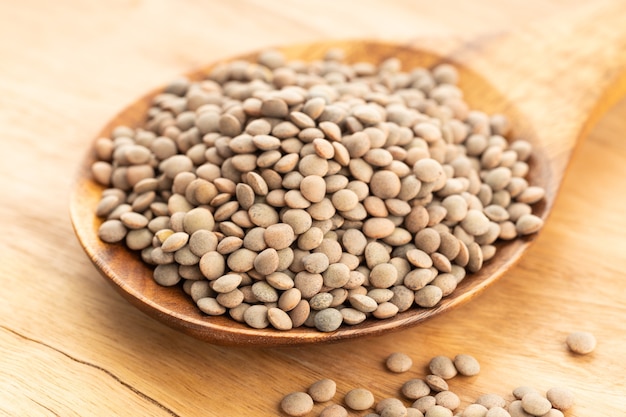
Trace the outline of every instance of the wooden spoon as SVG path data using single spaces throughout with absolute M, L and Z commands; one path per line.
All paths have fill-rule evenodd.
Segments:
M 389 57 L 399 58 L 405 69 L 421 66 L 430 67 L 441 62 L 451 62 L 459 67 L 461 78 L 460 85 L 470 106 L 488 113 L 502 112 L 511 118 L 514 137 L 527 139 L 535 145 L 529 181 L 546 189 L 545 201 L 535 207 L 537 214 L 546 219 L 552 207 L 575 145 L 607 109 L 626 93 L 626 5 L 622 2 L 595 3 L 564 13 L 558 20 L 544 21 L 539 26 L 515 33 L 501 33 L 469 40 L 425 40 L 396 44 L 373 41 L 326 41 L 280 48 L 289 59 L 313 60 L 321 58 L 328 48 L 343 48 L 348 62 L 361 61 L 378 62 Z M 443 299 L 435 309 L 413 308 L 387 320 L 368 319 L 360 325 L 342 327 L 335 332 L 323 333 L 313 329 L 300 328 L 285 332 L 272 329 L 254 330 L 227 317 L 209 317 L 201 313 L 180 287 L 166 288 L 154 283 L 151 270 L 138 256 L 121 245 L 104 244 L 96 235 L 101 221 L 93 214 L 103 189 L 91 179 L 90 166 L 95 160 L 91 150 L 80 166 L 70 203 L 71 217 L 78 239 L 96 267 L 127 300 L 151 317 L 194 337 L 217 344 L 267 346 L 327 342 L 379 334 L 412 326 L 471 300 L 504 275 L 524 254 L 535 236 L 499 245 L 497 254 L 481 271 L 466 278 L 451 295 Z M 151 99 L 160 89 L 137 100 L 111 121 L 97 137 L 107 137 L 117 125 L 137 126 L 143 121 Z M 187 75 L 192 79 L 200 79 L 211 70 L 211 65 Z M 257 54 L 252 53 L 236 59 L 254 59 Z

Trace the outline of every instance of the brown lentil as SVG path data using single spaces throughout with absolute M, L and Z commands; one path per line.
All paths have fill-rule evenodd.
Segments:
M 407 381 L 402 385 L 401 392 L 406 398 L 415 400 L 428 395 L 430 392 L 430 388 L 423 379 L 415 378 Z
M 260 329 L 265 328 L 269 325 L 268 314 L 268 308 L 264 305 L 253 305 L 246 309 L 243 315 L 243 318 L 246 324 L 253 328 Z
M 419 398 L 412 403 L 411 407 L 416 409 L 423 413 L 424 413 L 429 409 L 436 405 L 436 399 L 433 397 L 435 396 L 427 395 L 420 398 Z
M 397 403 L 393 402 L 395 403 L 388 404 L 388 405 L 381 409 L 380 414 L 381 417 L 407 417 L 408 413 L 407 409 L 401 402 Z
M 508 407 L 508 411 L 511 417 L 533 417 L 533 416 L 525 411 L 522 406 L 522 401 L 520 400 L 516 400 L 512 402 L 511 402 Z
M 323 409 L 318 416 L 323 417 L 348 417 L 348 411 L 342 406 L 338 404 L 331 404 Z
M 100 239 L 105 242 L 110 243 L 116 243 L 122 241 L 126 237 L 127 233 L 127 229 L 124 225 L 120 220 L 108 220 L 100 226 L 98 233 Z
M 309 413 L 313 408 L 314 403 L 312 399 L 309 394 L 302 392 L 295 392 L 287 395 L 283 398 L 280 405 L 283 412 L 290 416 L 303 416 Z
M 538 393 L 536 392 L 538 391 L 534 388 L 529 386 L 520 386 L 516 388 L 515 388 L 512 393 L 515 398 L 519 400 L 521 400 L 525 394 L 532 392 Z
M 347 392 L 344 398 L 344 401 L 347 406 L 353 410 L 358 411 L 366 410 L 370 408 L 374 405 L 375 400 L 373 394 L 368 390 L 364 388 L 356 388 Z
M 562 387 L 554 387 L 549 389 L 546 393 L 546 397 L 550 402 L 553 408 L 560 410 L 566 410 L 570 408 L 574 405 L 574 394 L 568 388 Z
M 198 308 L 203 312 L 209 315 L 221 315 L 226 312 L 226 308 L 219 304 L 215 298 L 209 297 L 200 298 L 197 302 Z
M 496 406 L 497 407 L 493 407 L 486 412 L 485 417 L 511 417 L 509 413 L 502 407 Z
M 411 358 L 407 355 L 401 352 L 395 352 L 387 357 L 386 361 L 386 365 L 389 370 L 396 373 L 402 373 L 407 371 L 411 368 L 413 363 Z
M 455 367 L 460 374 L 466 376 L 472 376 L 477 375 L 480 371 L 480 365 L 476 359 L 472 356 L 465 354 L 459 354 L 454 357 L 453 362 Z
M 448 385 L 446 381 L 438 375 L 434 375 L 430 374 L 425 377 L 425 381 L 430 388 L 434 391 L 439 392 L 448 390 Z
M 440 405 L 434 405 L 428 409 L 424 415 L 426 417 L 451 417 L 453 416 L 453 412 L 451 410 Z
M 554 408 L 552 408 L 547 413 L 540 417 L 564 417 L 564 413 L 559 410 Z
M 432 374 L 440 377 L 446 380 L 452 378 L 457 375 L 458 372 L 454 365 L 453 361 L 449 358 L 445 356 L 440 355 L 432 358 L 429 363 L 429 369 Z
M 478 404 L 469 404 L 463 411 L 461 415 L 461 417 L 485 417 L 488 411 L 488 409 L 482 405 Z
M 596 345 L 596 341 L 595 337 L 592 333 L 580 331 L 576 331 L 569 334 L 566 339 L 566 343 L 568 347 L 571 351 L 575 353 L 584 355 L 590 353 L 595 349 Z
M 495 407 L 505 407 L 506 403 L 505 399 L 501 395 L 491 393 L 487 393 L 482 395 L 476 399 L 475 403 L 480 404 L 484 406 L 489 409 Z
M 521 400 L 521 404 L 524 411 L 530 414 L 537 416 L 541 416 L 545 414 L 550 410 L 552 406 L 549 400 L 537 393 L 531 392 L 525 395 Z
M 268 309 L 267 314 L 267 318 L 270 324 L 275 328 L 279 330 L 290 330 L 293 326 L 292 320 L 287 313 L 283 309 L 273 307 Z
M 447 390 L 443 390 L 435 395 L 436 403 L 442 406 L 451 410 L 457 409 L 460 405 L 460 398 L 456 394 L 452 392 Z
M 336 383 L 334 380 L 325 378 L 317 381 L 310 386 L 307 392 L 310 395 L 314 402 L 326 402 L 332 400 L 336 393 Z

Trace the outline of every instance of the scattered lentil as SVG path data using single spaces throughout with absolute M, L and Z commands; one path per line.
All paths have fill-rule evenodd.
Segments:
M 322 379 L 317 381 L 310 386 L 308 390 L 308 393 L 315 402 L 326 402 L 332 400 L 336 393 L 336 382 L 331 379 Z
M 437 375 L 434 375 L 430 374 L 425 377 L 425 381 L 430 388 L 434 391 L 438 392 L 447 391 L 449 387 L 447 383 L 444 379 Z
M 381 409 L 380 414 L 381 417 L 407 417 L 408 411 L 406 407 L 400 402 L 394 402 L 387 405 Z
M 385 409 L 393 407 L 396 408 L 399 406 L 405 407 L 401 400 L 392 397 L 388 397 L 381 400 L 376 403 L 375 410 L 377 413 L 382 414 Z
M 574 395 L 568 388 L 562 387 L 553 387 L 548 390 L 545 397 L 549 400 L 553 408 L 560 410 L 566 410 L 572 407 L 574 403 Z
M 459 354 L 455 356 L 453 361 L 455 366 L 457 370 L 461 375 L 468 376 L 472 376 L 477 375 L 480 371 L 480 365 L 476 359 L 472 356 L 465 354 Z
M 489 409 L 493 407 L 505 407 L 506 403 L 505 399 L 501 396 L 497 394 L 492 393 L 488 393 L 482 395 L 476 399 L 475 403 L 480 404 L 484 406 Z
M 597 343 L 595 337 L 592 333 L 580 331 L 576 331 L 569 334 L 566 339 L 566 343 L 568 347 L 572 352 L 583 355 L 591 353 L 595 348 Z
M 312 411 L 314 403 L 312 398 L 307 393 L 301 392 L 294 392 L 285 396 L 282 400 L 280 405 L 282 410 L 287 414 L 295 417 L 299 416 L 303 416 L 307 414 Z
M 520 386 L 516 388 L 515 388 L 512 393 L 513 395 L 516 399 L 521 400 L 525 394 L 532 392 L 538 393 L 536 389 L 532 387 L 528 386 Z
M 451 417 L 453 416 L 453 412 L 451 410 L 440 405 L 434 405 L 427 410 L 424 415 L 426 417 Z
M 486 417 L 488 410 L 486 407 L 480 404 L 469 404 L 463 411 L 461 415 L 461 417 Z
M 537 416 L 541 416 L 547 413 L 552 407 L 550 402 L 544 397 L 538 393 L 530 392 L 525 395 L 521 400 L 521 404 L 524 411 L 530 414 Z
M 554 408 L 552 408 L 547 413 L 540 417 L 564 417 L 564 413 L 559 410 Z
M 398 373 L 402 373 L 407 371 L 411 368 L 413 363 L 411 358 L 407 355 L 401 352 L 395 352 L 387 357 L 386 362 L 387 369 L 393 372 Z
M 373 394 L 368 390 L 364 388 L 356 388 L 347 392 L 344 398 L 344 401 L 347 406 L 353 410 L 358 411 L 366 410 L 370 408 L 374 405 L 375 400 Z
M 436 403 L 449 409 L 453 410 L 457 409 L 460 405 L 460 399 L 455 393 L 445 390 L 440 392 L 435 395 Z
M 338 404 L 332 404 L 326 407 L 320 412 L 319 417 L 348 417 L 348 412 L 342 405 Z
M 508 407 L 508 411 L 511 416 L 512 417 L 533 417 L 533 416 L 525 411 L 522 406 L 522 401 L 520 400 L 516 400 L 512 402 L 511 402 Z
M 429 409 L 436 405 L 436 401 L 435 397 L 430 395 L 426 395 L 414 401 L 411 407 L 414 408 L 418 409 L 420 412 L 424 413 Z
M 405 382 L 401 389 L 403 395 L 407 398 L 415 400 L 428 395 L 430 392 L 430 388 L 423 379 L 415 378 Z
M 502 407 L 497 406 L 491 408 L 486 412 L 485 417 L 511 417 L 509 413 Z

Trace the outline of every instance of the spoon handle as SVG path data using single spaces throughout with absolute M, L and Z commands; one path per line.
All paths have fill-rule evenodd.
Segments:
M 609 108 L 626 94 L 626 1 L 592 1 L 580 7 L 568 10 L 559 15 L 534 21 L 521 30 L 484 36 L 457 44 L 447 41 L 442 44 L 447 49 L 446 58 L 466 67 L 482 76 L 503 95 L 507 103 L 493 103 L 493 108 L 514 106 L 524 118 L 522 122 L 527 128 L 531 128 L 550 159 L 555 188 L 559 185 L 576 144 Z M 435 46 L 441 50 L 442 45 L 427 45 L 431 48 Z M 471 85 L 463 88 L 471 90 Z

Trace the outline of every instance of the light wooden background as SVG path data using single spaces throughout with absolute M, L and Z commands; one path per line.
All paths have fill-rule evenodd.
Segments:
M 566 415 L 579 417 L 624 415 L 626 402 L 626 193 L 626 101 L 620 103 L 599 123 L 579 148 L 548 224 L 524 260 L 508 276 L 471 303 L 416 328 L 384 336 L 329 345 L 273 349 L 229 348 L 208 345 L 176 332 L 152 320 L 130 306 L 98 275 L 77 243 L 70 225 L 67 206 L 72 177 L 93 136 L 116 112 L 144 92 L 210 60 L 272 45 L 328 38 L 354 38 L 411 39 L 421 37 L 475 38 L 518 27 L 531 20 L 557 17 L 563 10 L 584 4 L 584 0 L 372 1 L 171 1 L 159 0 L 63 1 L 24 0 L 0 2 L 0 386 L 0 416 L 279 416 L 277 405 L 284 393 L 304 389 L 317 378 L 330 377 L 338 382 L 337 402 L 345 391 L 357 386 L 368 386 L 378 399 L 398 395 L 399 386 L 409 377 L 424 376 L 426 360 L 437 354 L 471 353 L 483 364 L 480 376 L 450 381 L 451 389 L 461 395 L 464 405 L 482 393 L 492 392 L 507 396 L 518 385 L 532 385 L 543 391 L 555 385 L 567 385 L 577 394 L 577 405 Z M 599 341 L 595 353 L 582 357 L 568 353 L 563 340 L 573 330 L 593 331 Z M 390 375 L 383 368 L 384 357 L 395 350 L 411 354 L 415 364 L 410 374 Z

